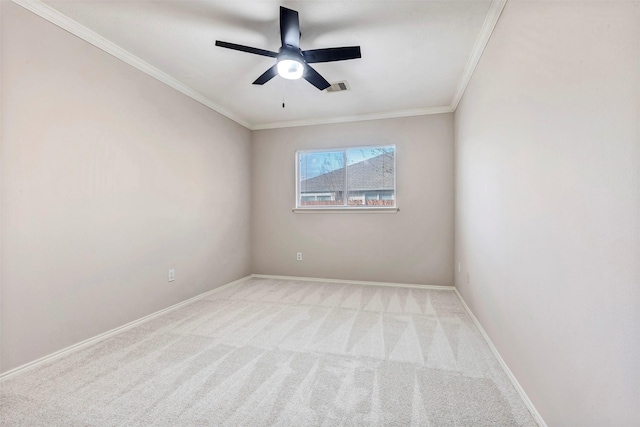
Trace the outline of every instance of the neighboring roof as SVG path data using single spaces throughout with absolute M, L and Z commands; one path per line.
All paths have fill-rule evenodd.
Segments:
M 347 176 L 349 184 L 349 190 L 354 191 L 379 190 L 394 190 L 394 153 L 390 152 L 347 166 Z M 344 168 L 301 181 L 300 192 L 307 193 L 342 191 L 344 186 Z

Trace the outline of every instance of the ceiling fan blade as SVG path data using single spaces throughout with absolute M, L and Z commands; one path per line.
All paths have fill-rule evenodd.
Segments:
M 299 49 L 300 41 L 300 36 L 299 17 L 298 12 L 281 6 L 280 9 L 280 30 L 282 46 L 288 45 Z
M 330 86 L 330 83 L 325 79 L 315 70 L 311 67 L 305 63 L 305 69 L 303 77 L 310 83 L 320 90 L 323 90 Z
M 273 78 L 277 75 L 277 64 L 270 68 L 253 82 L 253 84 L 258 85 L 262 85 L 264 84 Z
M 275 58 L 279 53 L 261 49 L 247 46 L 216 40 L 215 45 L 221 47 L 241 51 L 258 55 L 266 56 Z
M 360 46 L 352 46 L 348 47 L 343 47 L 307 50 L 302 52 L 306 62 L 309 63 L 315 63 L 339 61 L 353 59 L 361 58 L 361 51 Z

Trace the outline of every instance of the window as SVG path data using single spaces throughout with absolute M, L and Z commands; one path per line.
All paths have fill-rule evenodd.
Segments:
M 371 147 L 356 147 L 340 149 L 297 151 L 296 156 L 296 208 L 303 209 L 351 208 L 356 210 L 370 208 L 396 208 L 395 187 L 395 145 Z

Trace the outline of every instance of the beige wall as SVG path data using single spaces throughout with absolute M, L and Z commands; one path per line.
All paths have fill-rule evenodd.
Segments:
M 5 371 L 253 272 L 271 274 L 445 285 L 454 283 L 454 158 L 456 163 L 455 264 L 462 263 L 455 283 L 549 426 L 628 425 L 638 424 L 640 325 L 640 2 L 509 2 L 507 6 L 454 118 L 452 114 L 251 132 L 13 4 L 1 1 L 2 27 L 1 289 L 0 370 Z M 396 143 L 399 214 L 294 214 L 294 152 L 299 149 Z M 177 280 L 170 285 L 166 280 L 167 268 L 176 268 Z M 298 250 L 304 254 L 303 262 L 294 261 Z
M 178 302 L 250 273 L 249 228 L 250 132 L 152 78 L 14 4 L 2 1 L 2 313 L 2 370 L 5 371 Z M 176 268 L 176 281 L 167 284 L 167 269 Z
M 456 284 L 507 363 L 549 426 L 640 426 L 640 176 L 640 2 L 518 2 L 508 2 L 456 114 L 456 262 L 462 262 L 462 273 L 457 275 Z
M 257 131 L 253 133 L 252 156 L 252 264 L 254 273 L 313 277 L 412 283 L 435 285 L 453 285 L 453 114 L 441 114 L 428 116 Z M 291 212 L 295 204 L 295 150 L 306 149 L 385 144 L 396 144 L 397 158 L 397 199 L 400 212 L 395 214 L 381 213 L 335 214 L 295 214 Z M 303 262 L 296 262 L 296 252 L 303 252 Z

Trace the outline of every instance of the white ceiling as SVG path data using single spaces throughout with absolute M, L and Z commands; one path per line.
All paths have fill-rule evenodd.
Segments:
M 227 116 L 252 129 L 374 118 L 414 115 L 451 111 L 455 108 L 506 0 L 440 1 L 157 1 L 53 1 L 14 0 L 44 17 L 162 80 Z M 221 40 L 276 51 L 280 46 L 278 18 L 280 5 L 299 11 L 302 49 L 361 45 L 362 59 L 315 64 L 314 68 L 330 82 L 347 81 L 351 91 L 334 93 L 318 90 L 304 80 L 288 81 L 278 76 L 263 86 L 251 85 L 254 80 L 275 63 L 275 59 L 216 47 L 215 40 Z M 287 108 L 282 108 L 283 97 Z

